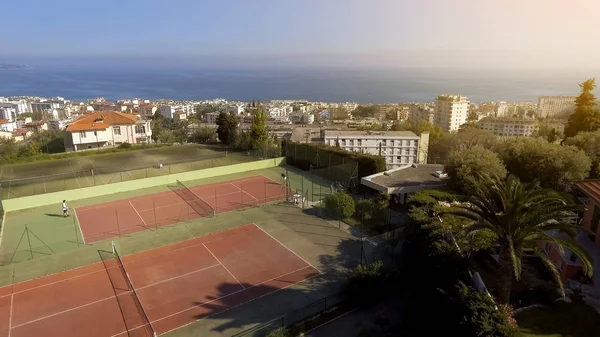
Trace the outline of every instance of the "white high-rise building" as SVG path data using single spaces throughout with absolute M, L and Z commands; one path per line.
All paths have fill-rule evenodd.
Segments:
M 573 111 L 575 107 L 575 96 L 541 96 L 538 100 L 538 117 L 546 118 L 547 117 L 553 117 L 564 113 L 568 113 Z
M 441 94 L 435 100 L 436 124 L 440 126 L 446 132 L 454 131 L 458 130 L 461 126 L 467 122 L 468 115 L 468 111 L 470 103 L 466 96 L 447 94 Z
M 496 104 L 496 117 L 503 117 L 507 115 L 508 111 L 508 107 L 507 102 L 503 101 L 501 101 Z

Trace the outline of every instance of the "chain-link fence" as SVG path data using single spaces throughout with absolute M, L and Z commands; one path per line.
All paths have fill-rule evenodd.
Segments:
M 280 336 L 279 332 L 287 327 L 294 325 L 298 325 L 312 318 L 329 311 L 344 304 L 345 298 L 344 293 L 336 293 L 301 308 L 297 309 L 277 318 L 265 323 L 261 324 L 237 334 L 233 337 L 251 336 L 252 337 L 261 337 Z
M 285 145 L 285 151 L 286 163 L 326 180 L 339 183 L 347 189 L 359 185 L 358 172 L 358 163 L 335 153 L 318 148 L 309 144 L 303 144 L 288 142 Z
M 41 194 L 121 182 L 204 169 L 229 165 L 257 160 L 265 153 L 258 153 L 254 151 L 235 152 L 223 151 L 206 155 L 175 158 L 149 162 L 143 162 L 138 165 L 102 167 L 93 167 L 83 170 L 71 170 L 56 174 L 23 178 L 0 180 L 1 194 L 1 199 L 8 199 Z

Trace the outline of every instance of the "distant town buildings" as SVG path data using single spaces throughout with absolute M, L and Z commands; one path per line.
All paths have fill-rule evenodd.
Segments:
M 485 117 L 478 122 L 479 127 L 483 130 L 491 131 L 498 136 L 506 136 L 529 137 L 533 135 L 538 129 L 537 121 L 533 119 L 509 118 L 501 118 Z
M 575 105 L 576 96 L 541 96 L 538 100 L 537 113 L 539 117 L 545 118 L 549 118 L 554 117 L 558 115 L 567 114 L 573 112 Z
M 425 132 L 418 136 L 412 132 L 408 131 L 388 131 L 384 132 L 360 131 L 344 131 L 324 130 L 324 143 L 331 146 L 337 146 L 348 151 L 352 151 L 384 156 L 388 169 L 409 165 L 416 163 L 426 163 L 429 143 L 429 133 Z
M 507 102 L 503 101 L 501 101 L 496 103 L 496 112 L 495 110 L 496 117 L 503 117 L 507 116 L 508 112 L 508 107 Z
M 469 105 L 470 103 L 466 96 L 447 94 L 441 94 L 435 100 L 435 124 L 441 127 L 443 131 L 449 132 L 458 130 L 461 126 L 467 122 Z

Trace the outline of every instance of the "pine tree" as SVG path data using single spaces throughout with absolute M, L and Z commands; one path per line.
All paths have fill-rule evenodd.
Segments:
M 252 122 L 250 129 L 250 134 L 252 142 L 252 149 L 257 150 L 266 150 L 268 143 L 268 134 L 266 124 L 266 116 L 263 107 L 259 104 L 253 117 Z
M 596 98 L 592 92 L 596 86 L 595 83 L 595 79 L 592 78 L 580 84 L 581 94 L 576 98 L 575 103 L 576 106 L 575 111 L 569 118 L 564 132 L 566 137 L 573 137 L 581 132 L 597 131 L 600 127 L 600 113 L 596 108 Z

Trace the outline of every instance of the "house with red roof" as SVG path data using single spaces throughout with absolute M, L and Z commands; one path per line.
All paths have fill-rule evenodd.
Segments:
M 84 115 L 67 125 L 64 135 L 64 138 L 66 151 L 75 151 L 113 146 L 117 146 L 124 143 L 135 144 L 141 144 L 150 143 L 152 134 L 149 120 L 143 120 L 132 114 L 110 111 L 99 111 Z

